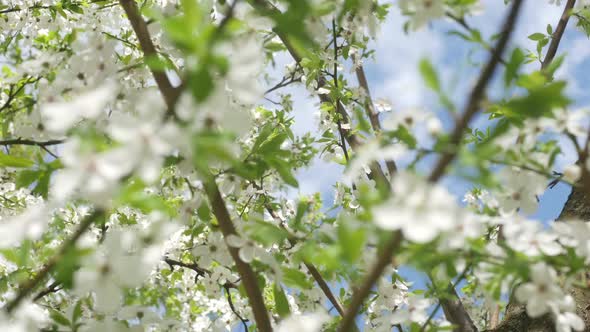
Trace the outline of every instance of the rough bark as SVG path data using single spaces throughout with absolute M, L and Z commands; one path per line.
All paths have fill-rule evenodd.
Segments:
M 516 300 L 511 300 L 506 309 L 505 318 L 497 327 L 487 332 L 554 332 L 555 330 L 553 318 L 548 315 L 533 319 L 527 316 L 524 305 L 516 302 Z M 582 187 L 574 187 L 571 192 L 565 205 L 558 219 L 558 222 L 574 219 L 590 221 L 590 197 Z M 570 292 L 577 304 L 577 314 L 584 320 L 586 327 L 585 332 L 590 332 L 590 289 L 576 288 L 572 288 Z

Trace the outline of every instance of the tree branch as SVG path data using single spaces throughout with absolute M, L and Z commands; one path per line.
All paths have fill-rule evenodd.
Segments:
M 360 86 L 364 90 L 365 96 L 365 110 L 368 116 L 373 129 L 377 133 L 381 131 L 381 126 L 378 114 L 375 110 L 373 101 L 370 92 L 364 69 L 362 65 L 357 66 L 353 64 L 355 66 L 355 70 L 356 76 Z M 394 160 L 388 159 L 390 160 L 385 160 L 385 163 L 390 175 L 391 176 L 397 172 L 397 166 Z M 357 61 L 355 53 L 352 55 L 353 63 Z
M 308 262 L 304 259 L 304 264 L 312 276 L 328 299 L 341 316 L 345 315 L 344 314 L 344 309 L 343 307 L 331 290 L 328 284 L 319 271 L 313 264 Z M 281 219 L 278 216 L 273 210 L 270 204 L 266 204 L 265 208 L 274 219 L 279 220 Z M 293 247 L 296 243 L 296 239 L 289 237 L 288 240 Z M 262 188 L 254 184 L 254 186 L 261 189 Z M 285 229 L 284 225 L 281 223 L 279 224 Z
M 1 107 L 0 105 L 0 112 L 4 111 L 4 110 L 9 108 L 12 102 L 17 95 L 24 89 L 26 85 L 33 83 L 34 83 L 40 80 L 40 77 L 36 78 L 31 79 L 33 80 L 26 80 L 28 81 L 22 83 L 15 91 L 14 88 L 15 84 L 11 85 L 8 97 L 7 99 Z
M 241 260 L 239 256 L 239 249 L 226 245 L 235 263 L 250 302 L 256 322 L 257 327 L 260 331 L 267 332 L 271 332 L 272 328 L 270 320 L 258 282 L 256 275 L 250 265 Z M 216 183 L 213 177 L 209 175 L 209 179 L 204 184 L 205 190 L 212 207 L 213 212 L 217 220 L 222 233 L 225 239 L 231 235 L 239 236 L 232 221 Z
M 394 231 L 387 241 L 385 245 L 381 250 L 375 263 L 369 271 L 367 275 L 353 294 L 351 301 L 340 324 L 338 331 L 343 332 L 352 331 L 355 326 L 355 319 L 364 301 L 369 294 L 373 286 L 377 281 L 387 266 L 392 263 L 393 253 L 399 249 L 403 238 L 400 231 Z
M 576 0 L 569 0 L 566 4 L 563 12 L 559 22 L 552 36 L 551 41 L 549 45 L 548 50 L 542 63 L 542 69 L 547 68 L 553 60 L 555 56 L 565 30 L 569 20 L 571 13 L 576 2 Z
M 46 288 L 38 293 L 33 299 L 33 301 L 36 301 L 40 299 L 49 294 L 54 293 L 62 289 L 62 288 L 59 287 L 61 283 L 57 281 L 54 281 Z
M 13 145 L 26 145 L 44 147 L 55 145 L 63 144 L 66 140 L 57 140 L 37 141 L 26 139 L 18 138 L 16 139 L 0 140 L 0 145 L 8 146 Z
M 168 264 L 173 271 L 174 266 L 178 266 L 189 269 L 195 271 L 197 275 L 196 277 L 204 277 L 206 274 L 209 275 L 211 274 L 211 271 L 207 269 L 201 267 L 197 264 L 193 262 L 194 263 L 187 263 L 176 260 L 166 257 L 164 257 L 164 262 Z M 223 286 L 225 288 L 230 288 L 237 289 L 238 287 L 237 282 L 226 281 Z
M 514 0 L 508 15 L 503 25 L 499 40 L 494 48 L 490 58 L 481 73 L 469 96 L 469 98 L 462 116 L 457 122 L 453 131 L 450 137 L 449 143 L 453 146 L 459 146 L 464 132 L 471 120 L 479 110 L 479 104 L 492 77 L 511 36 L 514 29 L 519 12 L 522 5 L 523 0 Z M 445 313 L 446 318 L 452 323 L 459 326 L 459 331 L 478 331 L 468 314 L 458 296 L 451 300 L 441 300 L 441 304 Z M 448 166 L 455 158 L 459 149 L 452 149 L 455 151 L 445 151 L 440 157 L 428 179 L 431 182 L 437 182 L 444 174 Z
M 505 21 L 502 28 L 499 39 L 489 59 L 471 92 L 463 114 L 457 122 L 449 140 L 449 144 L 456 146 L 460 144 L 464 131 L 471 120 L 479 110 L 479 104 L 491 79 L 505 49 L 515 25 L 517 17 L 523 1 L 521 0 L 515 0 Z M 444 173 L 449 164 L 453 161 L 456 156 L 457 150 L 453 152 L 446 152 L 440 157 L 428 180 L 435 183 Z
M 144 57 L 157 57 L 158 53 L 150 36 L 147 25 L 140 13 L 135 0 L 118 0 L 124 10 L 137 37 L 141 48 L 144 54 Z M 174 106 L 180 94 L 180 89 L 174 88 L 164 70 L 155 69 L 151 66 L 149 66 L 152 74 L 168 108 L 168 116 L 174 116 Z
M 242 261 L 239 256 L 239 249 L 227 245 L 228 249 L 235 263 L 244 286 L 252 308 L 258 329 L 263 332 L 271 332 L 272 330 L 270 319 L 267 312 L 257 278 L 250 265 Z M 205 190 L 223 235 L 225 239 L 230 235 L 237 235 L 237 233 L 219 190 L 213 176 L 209 174 L 209 178 L 205 185 Z M 121 5 L 124 9 L 137 36 L 143 51 L 146 56 L 158 56 L 149 34 L 146 23 L 141 16 L 134 0 L 119 0 Z M 179 89 L 173 88 L 165 72 L 150 68 L 159 89 L 165 100 L 168 107 L 168 116 L 174 116 L 174 106 L 179 95 Z M 219 25 L 217 31 L 221 31 L 227 24 L 231 16 L 233 5 L 229 13 L 222 21 Z
M 90 215 L 83 219 L 71 237 L 70 237 L 64 241 L 58 250 L 56 255 L 52 257 L 36 275 L 32 278 L 19 285 L 19 290 L 15 298 L 7 303 L 7 304 L 4 308 L 7 313 L 11 313 L 27 296 L 35 290 L 38 286 L 49 274 L 63 258 L 67 253 L 76 243 L 79 239 L 90 227 L 95 221 L 103 217 L 105 214 L 105 210 L 98 209 Z
M 450 144 L 458 145 L 468 124 L 479 108 L 479 103 L 492 76 L 514 28 L 519 11 L 523 0 L 514 0 L 508 16 L 503 26 L 500 37 L 494 51 L 471 92 L 468 102 L 463 115 L 459 120 L 451 137 Z M 357 313 L 374 284 L 393 257 L 393 253 L 400 245 L 402 238 L 400 231 L 396 231 L 392 234 L 378 257 L 377 262 L 353 296 L 352 300 L 346 315 L 343 319 L 339 331 L 344 332 L 351 330 Z M 457 296 L 455 300 L 440 301 L 446 314 L 450 315 L 446 317 L 450 322 L 459 326 L 460 331 L 478 331 Z M 447 167 L 456 157 L 456 152 L 445 152 L 440 158 L 429 178 L 429 182 L 437 182 L 443 175 Z

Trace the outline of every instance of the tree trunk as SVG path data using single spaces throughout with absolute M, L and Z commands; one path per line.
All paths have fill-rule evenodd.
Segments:
M 547 315 L 534 319 L 527 316 L 524 305 L 519 303 L 515 300 L 511 299 L 506 309 L 504 320 L 495 328 L 487 332 L 555 332 L 553 317 Z M 579 220 L 590 221 L 590 200 L 584 189 L 580 187 L 573 187 L 566 203 L 558 219 L 559 220 L 577 219 Z M 584 320 L 586 327 L 584 332 L 590 332 L 590 289 L 572 288 L 570 293 L 576 301 L 577 309 L 577 314 Z

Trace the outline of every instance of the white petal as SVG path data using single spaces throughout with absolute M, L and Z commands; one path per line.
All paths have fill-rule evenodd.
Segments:
M 254 252 L 255 254 L 255 249 L 254 247 L 250 245 L 246 245 L 239 250 L 239 255 L 240 259 L 246 263 L 251 263 L 254 259 L 255 257 Z
M 61 169 L 54 175 L 53 182 L 51 189 L 51 196 L 58 201 L 63 201 L 69 198 L 74 192 L 83 179 L 83 173 L 78 169 Z
M 104 108 L 107 102 L 113 98 L 116 92 L 116 87 L 113 83 L 108 83 L 92 91 L 80 95 L 69 101 L 50 103 L 42 106 L 40 110 L 41 116 L 45 120 L 44 124 L 48 131 L 61 134 L 66 132 L 69 129 L 77 122 L 84 118 L 96 118 Z
M 230 235 L 226 237 L 226 243 L 230 246 L 236 248 L 240 248 L 246 244 L 246 240 L 234 234 L 230 234 Z
M 531 300 L 533 301 L 528 301 L 526 307 L 527 315 L 532 318 L 540 317 L 542 315 L 548 312 L 548 307 L 546 302 L 544 301 L 539 301 Z
M 321 95 L 322 94 L 329 94 L 330 92 L 330 90 L 322 87 L 318 89 L 317 92 L 317 93 Z

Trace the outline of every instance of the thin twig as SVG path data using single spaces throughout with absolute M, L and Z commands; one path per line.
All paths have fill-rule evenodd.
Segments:
M 542 69 L 546 68 L 550 65 L 554 58 L 566 28 L 573 9 L 576 2 L 576 0 L 568 0 L 565 7 L 559 22 L 555 30 L 552 35 L 551 41 L 544 59 L 542 62 Z
M 360 285 L 353 294 L 350 303 L 340 324 L 338 331 L 343 332 L 351 331 L 355 326 L 354 322 L 358 312 L 367 296 L 368 296 L 373 286 L 377 281 L 387 266 L 392 263 L 393 253 L 399 249 L 403 237 L 400 231 L 394 231 L 391 236 L 387 241 L 385 245 L 379 252 L 377 260 L 363 280 Z
M 468 24 L 464 17 L 459 17 L 453 14 L 454 13 L 447 12 L 445 15 L 453 20 L 466 30 L 471 33 L 473 33 L 479 30 L 477 30 Z M 482 40 L 481 43 L 483 47 L 487 50 L 491 52 L 493 52 L 493 48 L 486 42 Z M 501 56 L 499 62 L 504 65 L 507 65 L 507 63 Z
M 333 69 L 333 79 L 335 88 L 338 89 L 338 61 L 337 63 L 338 55 L 337 35 L 336 28 L 336 23 L 335 19 L 332 19 L 332 30 L 334 50 Z M 346 145 L 341 119 L 337 117 L 337 125 L 340 136 L 340 145 L 343 151 L 345 158 L 346 162 L 348 163 L 350 159 Z M 336 106 L 341 102 L 338 97 L 336 99 Z M 347 125 L 351 125 L 350 123 Z
M 304 259 L 304 264 L 312 276 L 328 299 L 341 316 L 345 315 L 344 314 L 344 308 L 338 300 L 330 288 L 328 284 L 319 271 L 313 264 L 305 260 Z M 265 208 L 272 218 L 280 222 L 281 227 L 286 230 L 288 229 L 285 226 L 281 221 L 279 217 L 270 204 L 266 203 Z M 288 240 L 291 246 L 294 246 L 298 240 L 296 237 L 289 237 Z M 253 183 L 254 187 L 258 189 L 262 189 L 263 188 Z
M 463 114 L 456 123 L 455 128 L 450 136 L 449 145 L 459 145 L 464 131 L 467 127 L 469 123 L 479 109 L 480 103 L 488 84 L 492 77 L 504 51 L 516 22 L 517 17 L 523 1 L 521 0 L 515 0 L 511 8 L 508 16 L 503 26 L 500 37 L 486 65 L 482 71 L 476 83 L 471 92 Z M 447 152 L 441 156 L 429 178 L 429 181 L 434 182 L 438 180 L 444 173 L 449 164 L 453 161 L 456 156 L 456 152 L 452 153 Z
M 291 75 L 283 77 L 283 79 L 275 85 L 265 91 L 265 95 L 283 87 L 285 87 L 293 83 L 300 82 L 301 82 L 301 77 L 299 77 L 295 78 L 295 74 L 296 72 L 294 69 L 294 71 Z
M 33 299 L 33 301 L 37 301 L 43 297 L 51 293 L 54 293 L 62 289 L 60 286 L 60 282 L 56 281 L 54 281 L 45 289 L 37 294 Z
M 0 112 L 1 112 L 8 108 L 11 104 L 15 97 L 24 89 L 26 85 L 33 83 L 34 83 L 40 80 L 40 77 L 36 78 L 31 79 L 33 80 L 28 80 L 20 85 L 15 91 L 14 89 L 14 85 L 11 85 L 8 97 L 7 99 L 1 107 L 0 105 Z
M 24 299 L 37 288 L 37 287 L 61 261 L 70 249 L 75 245 L 78 240 L 90 227 L 94 223 L 105 215 L 105 211 L 98 209 L 90 215 L 83 219 L 71 237 L 65 240 L 57 251 L 57 254 L 48 261 L 41 270 L 39 270 L 33 278 L 26 281 L 18 287 L 19 290 L 15 298 L 9 302 L 5 307 L 6 313 L 11 313 L 20 303 Z
M 231 310 L 238 318 L 241 321 L 245 331 L 247 332 L 249 331 L 248 326 L 248 320 L 242 317 L 237 311 L 233 303 L 230 291 L 230 288 L 226 287 L 224 287 L 224 288 L 226 292 L 226 297 Z
M 211 275 L 211 271 L 207 269 L 200 267 L 197 263 L 191 262 L 193 263 L 187 263 L 172 259 L 168 257 L 164 257 L 164 262 L 168 264 L 171 270 L 174 270 L 174 267 L 177 266 L 185 268 L 192 270 L 196 273 L 197 278 L 199 277 L 203 277 L 206 275 Z M 226 288 L 230 288 L 237 289 L 238 287 L 237 282 L 226 281 L 223 286 Z
M 61 144 L 65 142 L 65 140 L 55 140 L 41 141 L 37 141 L 26 139 L 19 138 L 17 139 L 0 140 L 0 145 L 10 146 L 11 145 L 28 145 L 35 146 L 44 147 Z
M 428 318 L 425 322 L 421 327 L 420 332 L 424 332 L 426 330 L 425 329 L 432 320 L 440 308 L 442 304 L 441 300 L 437 305 L 431 313 Z M 455 282 L 450 287 L 450 289 L 454 290 L 457 286 L 465 277 L 467 273 L 470 268 L 470 266 L 469 265 L 464 268 L 464 269 Z

